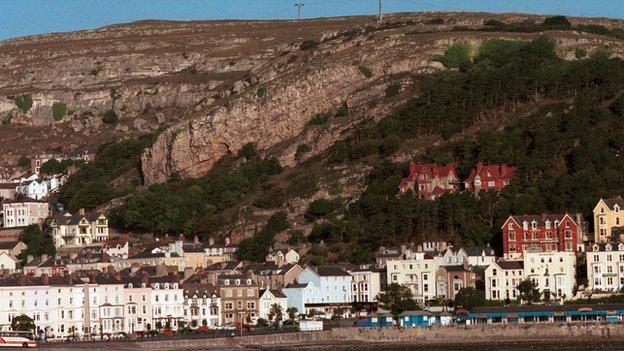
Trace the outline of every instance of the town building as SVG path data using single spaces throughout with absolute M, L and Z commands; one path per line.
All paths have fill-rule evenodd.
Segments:
M 92 153 L 87 151 L 75 151 L 77 152 L 63 153 L 59 153 L 51 154 L 53 153 L 34 155 L 30 157 L 31 164 L 30 169 L 31 173 L 35 174 L 39 174 L 41 166 L 45 163 L 53 159 L 59 161 L 67 160 L 82 161 L 89 162 L 94 160 L 96 156 Z
M 287 300 L 287 296 L 280 290 L 274 289 L 266 289 L 264 290 L 260 290 L 259 307 L 259 317 L 269 321 L 271 320 L 270 315 L 274 305 L 280 306 L 282 315 L 282 320 L 287 319 L 287 315 L 286 311 L 288 308 Z
M 99 212 L 92 212 L 86 213 L 84 209 L 80 209 L 78 213 L 72 214 L 69 213 L 54 215 L 50 223 L 50 227 L 52 230 L 52 237 L 56 248 L 67 246 L 85 246 L 97 242 L 104 242 L 108 240 L 109 234 L 108 221 L 105 215 Z
M 349 273 L 352 277 L 352 302 L 356 304 L 371 304 L 377 302 L 377 298 L 380 293 L 385 290 L 387 285 L 386 268 L 378 268 L 368 265 L 363 265 L 351 270 L 350 268 Z
M 125 308 L 124 313 L 124 326 L 126 330 L 131 333 L 142 332 L 146 332 L 151 329 L 154 329 L 154 324 L 152 318 L 152 288 L 150 284 L 150 278 L 145 271 L 140 275 L 134 276 L 130 276 L 122 278 L 124 285 L 123 292 Z
M 387 281 L 389 285 L 395 283 L 409 287 L 412 292 L 414 299 L 421 303 L 424 303 L 429 300 L 435 299 L 437 295 L 436 288 L 436 273 L 438 269 L 438 260 L 429 254 L 425 254 L 422 259 L 396 260 L 388 261 L 386 266 L 387 272 Z
M 21 241 L 17 240 L 13 240 L 9 241 L 0 241 L 0 253 L 4 253 L 8 255 L 10 257 L 17 258 L 17 256 L 21 254 L 21 252 L 27 248 L 27 245 Z
M 222 305 L 221 311 L 222 315 L 221 321 L 226 325 L 232 325 L 236 324 L 240 325 L 253 323 L 258 318 L 259 312 L 259 291 L 258 286 L 249 276 L 239 275 L 220 275 L 217 280 L 217 284 Z
M 508 186 L 516 171 L 516 167 L 504 164 L 500 165 L 485 165 L 481 162 L 478 162 L 476 168 L 473 169 L 466 180 L 463 182 L 466 190 L 480 191 L 501 190 Z
M 586 256 L 588 288 L 591 292 L 621 292 L 624 287 L 624 243 L 608 243 L 606 244 L 595 244 L 591 246 L 591 250 L 587 251 Z
M 458 255 L 458 257 L 463 258 L 462 262 L 460 264 L 464 264 L 464 260 L 469 266 L 478 267 L 486 267 L 495 262 L 496 259 L 495 250 L 489 247 L 466 247 L 464 248 L 460 248 Z
M 311 309 L 329 316 L 333 315 L 334 309 L 351 307 L 352 301 L 352 276 L 340 266 L 322 266 L 314 267 L 308 266 L 301 272 L 297 278 L 297 282 L 287 286 L 282 290 L 288 299 L 288 306 L 296 307 L 300 313 L 309 313 Z
M 287 250 L 275 250 L 268 253 L 265 260 L 267 262 L 272 262 L 279 266 L 289 264 L 294 264 L 298 263 L 300 257 L 298 253 L 292 249 Z
M 425 164 L 410 162 L 409 167 L 409 175 L 401 180 L 399 187 L 399 195 L 403 195 L 410 189 L 416 197 L 423 199 L 430 199 L 432 200 L 445 194 L 454 192 L 457 188 L 459 182 L 454 164 L 450 164 L 440 167 L 435 164 Z
M 541 252 L 524 252 L 524 278 L 529 279 L 535 283 L 542 294 L 545 300 L 554 299 L 568 300 L 574 297 L 576 282 L 576 254 L 573 252 Z
M 552 214 L 530 215 L 511 216 L 503 223 L 502 230 L 503 253 L 506 258 L 521 258 L 524 252 L 529 251 L 556 252 L 558 251 L 567 252 L 578 252 L 582 246 L 583 229 L 582 224 L 582 217 L 579 213 L 574 218 L 569 214 Z
M 457 293 L 464 288 L 476 288 L 476 274 L 467 263 L 463 265 L 448 265 L 439 267 L 436 273 L 436 287 L 437 297 L 444 300 L 447 299 L 454 299 Z
M 623 238 L 620 238 L 620 234 L 624 234 L 624 233 L 621 229 L 624 225 L 624 215 L 623 211 L 624 205 L 624 199 L 621 197 L 612 197 L 614 198 L 602 199 L 601 198 L 593 210 L 594 226 L 594 237 L 595 243 L 605 243 L 622 241 Z
M 47 198 L 50 191 L 49 187 L 49 183 L 42 179 L 31 179 L 19 183 L 16 188 L 17 193 L 21 194 L 27 197 L 38 200 L 42 200 Z
M 216 327 L 222 325 L 221 320 L 222 316 L 221 309 L 222 303 L 219 294 L 219 289 L 215 286 L 211 284 L 183 284 L 184 292 L 184 310 L 185 320 L 191 328 L 202 327 Z
M 16 199 L 6 200 L 2 203 L 3 217 L 3 226 L 6 228 L 23 227 L 31 225 L 42 225 L 44 221 L 50 214 L 49 204 L 46 201 L 38 200 L 23 196 L 18 196 Z
M 280 289 L 283 287 L 296 281 L 299 274 L 303 271 L 302 267 L 296 264 L 287 264 L 278 266 L 274 263 L 265 263 L 259 265 L 247 266 L 242 270 L 249 275 L 258 284 L 260 289 Z
M 519 294 L 517 287 L 524 278 L 524 262 L 520 260 L 511 261 L 505 260 L 498 260 L 486 268 L 484 273 L 485 279 L 485 298 L 488 300 L 516 300 Z

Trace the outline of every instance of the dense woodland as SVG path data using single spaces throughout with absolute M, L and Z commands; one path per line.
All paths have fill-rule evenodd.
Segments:
M 624 193 L 624 160 L 624 97 L 619 94 L 624 88 L 624 61 L 610 58 L 608 52 L 600 52 L 591 57 L 579 51 L 576 61 L 564 61 L 556 55 L 554 42 L 546 37 L 528 42 L 487 40 L 477 48 L 457 43 L 438 59 L 450 70 L 418 78 L 415 96 L 401 108 L 377 123 L 363 122 L 344 140 L 336 143 L 325 157 L 318 160 L 327 171 L 336 165 L 367 163 L 375 166 L 367 178 L 367 189 L 356 201 L 322 199 L 312 202 L 304 218 L 315 225 L 306 239 L 299 231 L 290 231 L 292 244 L 307 241 L 313 244 L 308 260 L 313 263 L 326 263 L 330 252 L 337 253 L 335 260 L 350 260 L 355 263 L 370 261 L 376 247 L 439 238 L 466 245 L 496 244 L 500 226 L 508 214 L 550 211 L 580 211 L 588 216 L 599 197 Z M 309 178 L 285 189 L 269 187 L 266 181 L 283 170 L 276 159 L 262 158 L 251 143 L 236 156 L 223 160 L 207 175 L 198 179 L 182 180 L 175 175 L 169 182 L 130 192 L 123 205 L 111 210 L 111 222 L 121 228 L 168 233 L 210 234 L 233 221 L 224 214 L 255 187 L 264 189 L 253 205 L 259 208 L 283 208 L 284 198 L 304 195 L 305 189 L 315 188 Z M 433 201 L 419 200 L 409 195 L 397 197 L 397 185 L 406 172 L 406 165 L 391 162 L 391 156 L 403 148 L 405 141 L 421 137 L 440 137 L 446 141 L 419 154 L 420 161 L 456 164 L 461 178 L 465 177 L 477 161 L 518 165 L 517 175 L 510 187 L 499 193 L 481 193 L 458 192 Z M 138 156 L 149 139 L 137 142 L 128 141 L 103 147 L 94 163 L 82 167 L 60 194 L 60 199 L 71 211 L 80 207 L 93 208 L 124 193 L 109 186 L 113 176 L 138 165 Z M 242 242 L 242 258 L 260 260 L 278 233 L 290 226 L 284 212 L 277 212 L 255 236 Z M 481 128 L 469 130 L 476 123 Z

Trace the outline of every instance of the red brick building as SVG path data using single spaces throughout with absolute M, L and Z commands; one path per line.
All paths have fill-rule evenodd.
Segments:
M 412 190 L 415 195 L 419 198 L 432 200 L 446 193 L 450 193 L 455 191 L 458 183 L 458 179 L 454 164 L 449 164 L 439 168 L 436 164 L 425 164 L 410 162 L 409 167 L 409 176 L 402 179 L 399 185 L 399 195 L 405 194 L 408 190 Z
M 505 164 L 499 165 L 485 165 L 481 162 L 479 162 L 474 170 L 473 169 L 464 183 L 466 190 L 473 190 L 477 191 L 482 190 L 500 190 L 508 186 L 517 168 L 514 166 L 509 166 Z
M 506 258 L 517 258 L 522 256 L 523 252 L 527 251 L 535 251 L 546 252 L 561 251 L 578 252 L 580 246 L 582 242 L 582 217 L 579 213 L 574 217 L 567 213 L 565 214 L 550 214 L 532 215 L 510 216 L 503 224 L 502 229 L 503 253 Z
M 454 299 L 456 295 L 461 289 L 470 287 L 475 288 L 476 286 L 476 274 L 467 263 L 463 265 L 456 265 L 440 266 L 436 273 L 436 283 L 438 296 L 443 299 Z

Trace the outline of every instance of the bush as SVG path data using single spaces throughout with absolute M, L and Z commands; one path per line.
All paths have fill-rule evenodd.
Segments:
M 56 121 L 62 120 L 65 115 L 67 115 L 68 110 L 66 104 L 61 102 L 57 102 L 52 105 L 52 109 L 53 119 Z
M 484 26 L 495 27 L 501 27 L 505 26 L 505 23 L 495 19 L 485 19 L 483 23 Z
M 543 24 L 544 26 L 556 28 L 567 29 L 571 28 L 572 26 L 571 22 L 564 16 L 559 15 L 557 16 L 548 17 L 544 20 Z
M 393 97 L 397 95 L 401 88 L 401 85 L 398 83 L 393 83 L 389 85 L 388 85 L 385 90 L 385 96 L 389 98 L 389 97 Z
M 309 205 L 305 215 L 306 220 L 311 221 L 324 217 L 328 215 L 336 210 L 342 206 L 341 200 L 316 199 Z
M 110 109 L 105 112 L 102 118 L 103 123 L 112 124 L 116 123 L 119 119 L 117 114 L 114 109 Z
M 305 236 L 302 230 L 295 229 L 297 230 L 291 230 L 287 233 L 289 234 L 288 244 L 292 246 L 296 246 L 301 244 L 301 243 L 305 242 Z
M 299 145 L 298 146 L 296 150 L 295 157 L 295 159 L 299 159 L 302 155 L 310 151 L 311 151 L 311 147 L 304 143 Z
M 105 69 L 103 65 L 99 62 L 97 64 L 96 62 L 96 67 L 91 70 L 90 73 L 91 75 L 96 76 L 100 73 L 104 71 Z
M 270 208 L 274 208 L 278 207 L 282 205 L 286 198 L 286 194 L 282 188 L 278 187 L 271 189 L 265 189 L 260 196 L 253 201 L 253 205 L 257 207 L 266 209 Z
M 16 105 L 22 112 L 26 113 L 32 106 L 33 104 L 32 95 L 23 94 L 15 97 L 13 100 Z
M 363 75 L 367 78 L 371 78 L 373 75 L 373 73 L 371 69 L 367 67 L 362 65 L 358 65 L 357 67 L 360 72 Z
M 446 49 L 443 56 L 439 57 L 438 60 L 440 62 L 447 68 L 459 68 L 461 65 L 471 61 L 471 48 L 469 43 L 465 42 L 460 42 L 462 43 L 457 43 Z
M 18 166 L 21 168 L 29 168 L 31 164 L 31 159 L 24 155 L 22 155 L 18 161 Z
M 315 49 L 318 45 L 319 44 L 317 41 L 313 40 L 304 40 L 300 45 L 300 49 L 303 50 L 310 50 Z
M 250 159 L 257 157 L 258 157 L 259 154 L 256 143 L 247 143 L 238 151 L 237 158 L 241 158 Z
M 346 102 L 343 102 L 336 112 L 335 115 L 335 117 L 343 117 L 348 115 L 349 114 L 349 110 L 348 106 Z
M 425 23 L 431 25 L 438 25 L 446 23 L 444 22 L 446 21 L 442 18 L 434 18 L 426 21 Z
M 262 85 L 258 87 L 256 91 L 256 96 L 259 98 L 263 98 L 266 94 L 266 87 Z
M 587 50 L 583 48 L 576 48 L 575 51 L 575 56 L 577 59 L 581 59 L 586 57 L 587 55 Z
M 328 118 L 325 114 L 316 114 L 309 120 L 307 124 L 311 126 L 320 125 L 321 125 L 327 122 Z

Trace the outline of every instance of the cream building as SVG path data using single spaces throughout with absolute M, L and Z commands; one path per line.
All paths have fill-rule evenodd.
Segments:
M 409 287 L 412 292 L 414 299 L 422 303 L 435 298 L 437 296 L 436 291 L 435 277 L 438 266 L 438 261 L 426 253 L 422 259 L 398 260 L 388 260 L 386 264 L 387 276 L 387 284 L 397 283 Z
M 516 288 L 520 282 L 524 279 L 524 261 L 512 261 L 500 260 L 493 263 L 485 269 L 485 295 L 487 300 L 506 300 L 504 299 L 515 300 L 518 296 L 518 291 Z
M 352 277 L 352 292 L 353 296 L 352 301 L 355 303 L 362 303 L 375 302 L 377 301 L 377 297 L 381 291 L 385 290 L 385 286 L 387 285 L 386 270 L 384 269 L 367 266 L 362 266 L 349 271 L 349 273 Z
M 560 299 L 567 300 L 574 297 L 574 291 L 576 283 L 576 255 L 572 252 L 524 252 L 524 271 L 525 279 L 529 279 L 537 284 L 538 288 L 542 294 L 543 298 L 549 294 L 551 299 Z
M 624 286 L 624 243 L 612 244 L 594 244 L 592 250 L 587 252 L 587 271 L 588 287 L 590 291 L 597 292 L 619 292 Z
M 624 198 L 618 197 L 614 198 L 604 199 L 600 199 L 593 211 L 594 221 L 594 239 L 596 243 L 606 243 L 612 241 L 612 228 L 624 226 L 624 213 L 621 212 L 624 207 Z
M 82 208 L 78 213 L 74 214 L 67 213 L 53 216 L 50 225 L 52 232 L 53 240 L 56 248 L 67 246 L 85 246 L 97 242 L 105 242 L 109 236 L 109 231 L 107 218 L 101 213 L 97 212 L 86 213 Z

